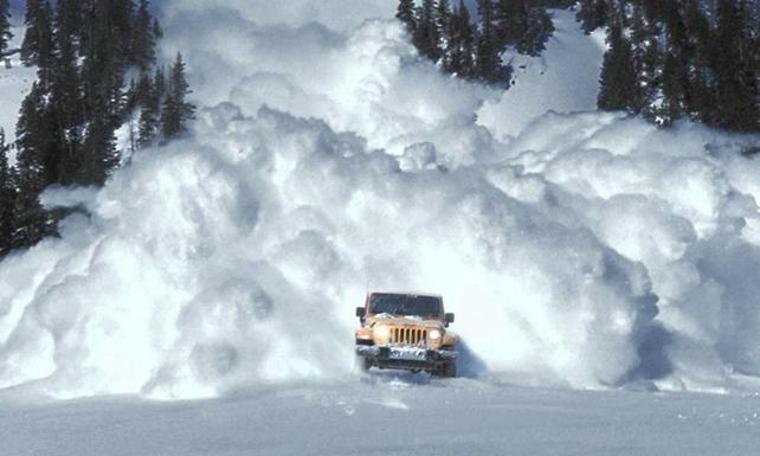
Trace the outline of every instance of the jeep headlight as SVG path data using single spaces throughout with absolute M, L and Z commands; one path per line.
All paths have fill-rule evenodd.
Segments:
M 373 333 L 375 338 L 380 340 L 384 342 L 388 340 L 390 337 L 390 331 L 388 327 L 386 326 L 380 326 L 375 328 L 374 327 Z
M 436 341 L 440 339 L 442 335 L 441 331 L 437 329 L 430 330 L 429 337 L 431 341 Z

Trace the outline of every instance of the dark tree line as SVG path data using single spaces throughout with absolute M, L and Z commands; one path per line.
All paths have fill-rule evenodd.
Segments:
M 182 57 L 179 53 L 167 77 L 163 67 L 157 67 L 153 74 L 146 71 L 142 72 L 137 82 L 132 81 L 130 88 L 127 92 L 127 112 L 133 112 L 138 108 L 140 114 L 138 120 L 136 139 L 137 146 L 144 147 L 158 141 L 162 143 L 180 136 L 186 131 L 188 122 L 194 118 L 195 106 L 186 101 L 186 96 L 191 93 L 185 77 L 186 68 Z
M 691 119 L 715 127 L 738 132 L 760 132 L 760 24 L 757 19 L 760 3 L 756 0 L 716 0 L 714 9 L 707 10 L 706 2 L 698 0 L 582 0 L 578 16 L 586 31 L 607 26 L 609 49 L 604 59 L 598 103 L 600 110 L 623 110 L 642 115 L 662 125 L 668 125 L 680 119 Z
M 122 153 L 117 148 L 115 132 L 140 111 L 139 145 L 171 140 L 183 133 L 196 108 L 184 99 L 190 91 L 185 78 L 185 65 L 179 54 L 167 79 L 162 68 L 156 66 L 156 43 L 161 37 L 160 25 L 150 14 L 148 0 L 81 0 L 57 0 L 54 9 L 49 0 L 28 0 L 25 20 L 26 29 L 21 50 L 21 59 L 27 66 L 37 66 L 37 79 L 22 104 L 16 127 L 16 166 L 9 166 L 10 145 L 5 144 L 4 134 L 0 151 L 0 256 L 12 249 L 32 246 L 44 237 L 55 233 L 57 222 L 65 213 L 43 209 L 39 201 L 40 194 L 51 185 L 101 186 L 120 162 Z M 140 73 L 139 79 L 125 87 L 126 73 L 134 69 Z
M 0 56 L 8 49 L 8 45 L 9 41 L 13 36 L 10 29 L 10 13 L 9 9 L 10 7 L 9 0 L 0 0 Z
M 660 125 L 667 126 L 680 119 L 689 119 L 729 131 L 744 132 L 760 132 L 760 0 L 579 0 L 577 18 L 587 33 L 603 27 L 607 32 L 608 48 L 604 58 L 597 106 L 603 110 L 622 110 L 641 115 Z M 419 52 L 437 63 L 447 72 L 468 79 L 507 85 L 513 69 L 499 57 L 506 46 L 511 46 L 521 53 L 534 56 L 540 54 L 553 31 L 553 26 L 545 7 L 566 8 L 576 5 L 575 0 L 478 0 L 478 20 L 475 24 L 462 1 L 452 7 L 447 0 L 400 0 L 396 15 L 407 27 Z
M 10 246 L 8 240 L 12 238 L 14 217 L 13 212 L 17 193 L 16 188 L 17 177 L 15 173 L 15 168 L 11 167 L 8 162 L 8 156 L 10 149 L 9 145 L 7 144 L 4 130 L 0 128 L 0 241 L 0 258 L 10 250 Z
M 422 55 L 437 63 L 447 72 L 467 79 L 483 81 L 487 83 L 508 85 L 512 70 L 509 64 L 502 61 L 501 54 L 507 46 L 513 46 L 518 52 L 534 56 L 540 54 L 554 29 L 551 19 L 546 10 L 546 6 L 556 6 L 557 1 L 521 0 L 478 0 L 478 20 L 475 24 L 462 0 L 452 7 L 448 0 L 422 0 L 418 6 L 414 0 L 400 0 L 396 17 L 404 23 L 412 36 L 414 45 Z

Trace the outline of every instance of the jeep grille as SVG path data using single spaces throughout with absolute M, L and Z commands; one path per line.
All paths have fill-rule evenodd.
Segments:
M 427 330 L 425 329 L 415 328 L 395 327 L 390 330 L 390 344 L 407 345 L 427 345 Z

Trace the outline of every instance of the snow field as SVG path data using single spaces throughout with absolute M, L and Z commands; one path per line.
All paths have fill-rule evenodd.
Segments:
M 0 436 L 6 453 L 21 456 L 47 454 L 66 456 L 132 456 L 137 454 L 190 456 L 211 454 L 238 455 L 352 455 L 359 454 L 398 455 L 525 454 L 546 456 L 558 454 L 580 456 L 591 453 L 620 455 L 669 454 L 744 456 L 756 452 L 760 399 L 756 396 L 722 396 L 688 393 L 646 393 L 622 391 L 568 391 L 537 388 L 518 388 L 463 379 L 441 380 L 379 375 L 358 382 L 352 379 L 328 385 L 292 384 L 287 387 L 264 386 L 238 391 L 221 399 L 171 402 L 142 401 L 128 396 L 53 402 L 25 402 L 12 399 L 0 402 Z

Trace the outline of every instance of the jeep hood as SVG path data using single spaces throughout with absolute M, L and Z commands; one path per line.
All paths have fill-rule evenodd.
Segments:
M 378 314 L 366 317 L 366 326 L 370 327 L 383 326 L 424 327 L 434 329 L 442 329 L 444 325 L 442 321 L 435 319 L 424 319 L 420 317 L 410 316 L 397 316 L 386 314 Z

